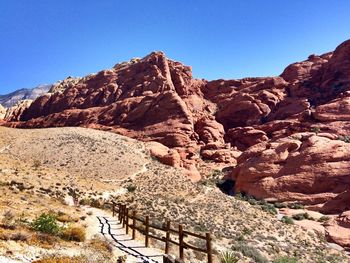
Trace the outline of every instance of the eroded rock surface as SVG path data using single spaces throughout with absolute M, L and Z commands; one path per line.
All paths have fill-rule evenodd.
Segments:
M 92 74 L 80 79 L 69 78 L 58 84 L 52 93 L 40 97 L 27 107 L 20 107 L 7 113 L 7 126 L 28 128 L 62 126 L 81 126 L 107 130 L 145 141 L 155 141 L 167 147 L 164 153 L 155 155 L 162 162 L 170 165 L 184 167 L 193 178 L 201 178 L 196 167 L 204 158 L 222 167 L 237 166 L 227 177 L 236 180 L 235 192 L 242 191 L 260 198 L 276 198 L 280 200 L 296 201 L 309 205 L 312 209 L 330 213 L 349 210 L 350 160 L 350 99 L 350 40 L 341 44 L 335 51 L 321 55 L 311 55 L 307 60 L 289 65 L 280 76 L 261 78 L 246 78 L 238 80 L 221 80 L 207 81 L 193 78 L 191 68 L 180 63 L 169 59 L 161 52 L 154 52 L 147 56 L 116 65 L 111 69 Z

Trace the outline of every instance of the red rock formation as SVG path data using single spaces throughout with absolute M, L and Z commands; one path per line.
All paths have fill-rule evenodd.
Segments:
M 4 120 L 10 122 L 19 121 L 24 112 L 28 109 L 33 101 L 31 100 L 25 100 L 18 102 L 16 105 L 7 109 L 4 118 Z
M 309 133 L 293 134 L 293 138 L 284 138 L 261 143 L 251 147 L 242 154 L 238 159 L 238 164 L 230 176 L 236 180 L 236 191 L 249 193 L 258 198 L 275 198 L 281 201 L 297 201 L 305 204 L 312 205 L 310 208 L 324 212 L 330 212 L 341 211 L 344 209 L 349 209 L 349 202 L 344 207 L 344 201 L 341 196 L 350 191 L 350 178 L 349 174 L 350 166 L 350 144 L 344 142 L 340 140 L 334 140 Z
M 348 250 L 350 250 L 350 211 L 346 211 L 341 214 L 337 217 L 329 222 L 326 223 L 326 236 L 329 241 L 332 242 L 336 243 Z
M 348 209 L 350 176 L 347 172 L 349 168 L 349 144 L 338 140 L 338 136 L 350 136 L 350 41 L 346 41 L 333 52 L 318 56 L 312 55 L 306 61 L 295 63 L 287 67 L 279 77 L 257 78 L 247 78 L 239 80 L 221 80 L 209 81 L 193 79 L 190 67 L 168 59 L 160 52 L 155 52 L 142 59 L 134 59 L 129 62 L 118 64 L 113 68 L 76 80 L 66 80 L 53 94 L 43 96 L 37 99 L 24 111 L 18 111 L 8 118 L 7 126 L 22 127 L 81 126 L 114 131 L 143 141 L 156 141 L 174 149 L 158 157 L 165 163 L 186 168 L 192 178 L 200 178 L 195 165 L 200 162 L 199 157 L 212 160 L 226 166 L 238 165 L 228 177 L 236 180 L 236 191 L 243 191 L 261 198 L 273 197 L 282 200 L 290 200 L 302 202 L 324 212 L 340 212 Z

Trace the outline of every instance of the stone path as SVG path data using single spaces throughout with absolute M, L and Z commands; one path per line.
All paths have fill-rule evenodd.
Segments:
M 145 262 L 156 263 L 163 263 L 163 256 L 162 252 L 156 249 L 150 248 L 145 247 L 142 243 L 136 240 L 132 240 L 131 236 L 125 234 L 125 230 L 119 222 L 117 218 L 115 218 L 104 216 L 97 216 L 100 223 L 100 233 L 114 246 L 128 255 L 128 262 L 147 263 Z

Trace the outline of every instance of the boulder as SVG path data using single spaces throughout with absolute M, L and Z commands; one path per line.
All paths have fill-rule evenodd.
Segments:
M 333 242 L 340 245 L 344 248 L 348 250 L 350 249 L 350 211 L 345 211 L 335 218 L 330 221 L 326 223 L 325 227 L 326 231 L 326 237 L 329 242 Z
M 326 213 L 330 213 L 334 212 L 334 207 L 339 207 L 339 211 L 349 207 L 343 205 L 350 203 L 349 195 L 339 198 L 345 193 L 350 191 L 350 176 L 349 172 L 350 166 L 350 144 L 339 140 L 334 140 L 309 133 L 301 133 L 293 136 L 262 143 L 253 146 L 245 151 L 238 159 L 238 164 L 229 177 L 236 181 L 235 188 L 235 192 L 244 192 L 252 195 L 259 199 L 268 198 L 273 198 L 282 201 L 297 201 L 306 205 L 313 205 L 315 210 L 319 210 Z M 332 202 L 332 205 L 327 205 L 327 202 Z

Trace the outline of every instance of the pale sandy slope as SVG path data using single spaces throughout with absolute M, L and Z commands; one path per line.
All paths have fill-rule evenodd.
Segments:
M 25 130 L 10 129 L 0 127 L 0 185 L 11 180 L 23 183 L 26 187 L 33 187 L 29 192 L 25 190 L 23 194 L 56 199 L 67 195 L 69 186 L 79 190 L 79 198 L 97 198 L 104 199 L 114 195 L 113 199 L 125 202 L 136 208 L 141 213 L 157 220 L 159 224 L 170 218 L 176 228 L 178 223 L 184 224 L 186 229 L 202 232 L 210 231 L 215 237 L 214 246 L 215 250 L 230 250 L 233 245 L 236 249 L 257 250 L 271 261 L 280 256 L 286 255 L 299 257 L 299 262 L 349 262 L 348 258 L 329 248 L 320 235 L 312 231 L 305 231 L 300 226 L 287 225 L 277 220 L 276 217 L 261 210 L 260 206 L 254 206 L 221 193 L 216 187 L 193 183 L 187 178 L 183 176 L 182 171 L 162 164 L 150 157 L 145 144 L 113 133 L 81 128 L 64 128 Z M 187 252 L 193 263 L 204 259 L 203 255 Z M 12 206 L 20 210 L 22 202 L 18 194 L 12 194 L 11 198 L 18 201 Z M 7 207 L 5 196 L 0 199 L 0 207 Z M 42 210 L 44 205 L 40 201 L 31 203 L 33 208 L 40 205 Z M 204 246 L 197 240 L 187 240 L 195 245 Z M 136 191 L 128 192 L 128 186 L 136 186 Z M 241 262 L 250 262 L 246 256 Z M 171 251 L 176 254 L 176 248 Z M 39 161 L 40 165 L 35 165 Z

